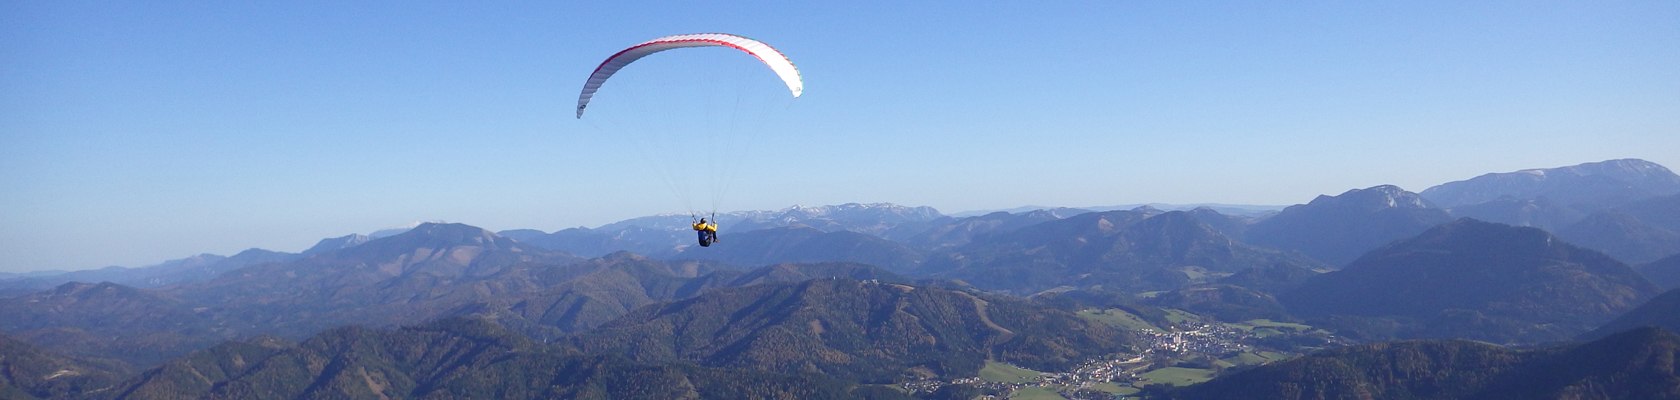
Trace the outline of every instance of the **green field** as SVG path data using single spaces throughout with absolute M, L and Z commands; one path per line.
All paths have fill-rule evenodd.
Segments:
M 1077 316 L 1093 321 L 1106 324 L 1112 326 L 1126 329 L 1137 330 L 1149 329 L 1156 330 L 1161 330 L 1136 315 L 1121 309 L 1113 309 L 1099 310 L 1094 309 L 1079 311 Z
M 1141 391 L 1140 389 L 1129 386 L 1120 386 L 1117 384 L 1110 382 L 1105 382 L 1094 386 L 1092 388 L 1099 391 L 1110 393 L 1117 395 L 1128 395 L 1135 394 Z
M 1221 361 L 1230 363 L 1236 365 L 1254 365 L 1280 361 L 1288 358 L 1288 355 L 1281 353 L 1269 351 L 1252 352 L 1246 351 L 1231 357 L 1226 358 Z
M 1176 367 L 1168 367 L 1147 372 L 1139 377 L 1139 385 L 1145 385 L 1157 383 L 1163 383 L 1175 386 L 1183 386 L 1203 382 L 1212 378 L 1214 371 L 1207 369 L 1199 369 Z
M 1272 321 L 1267 319 L 1257 319 L 1242 322 L 1244 323 L 1234 325 L 1238 326 L 1247 326 L 1251 328 L 1262 327 L 1290 329 L 1303 332 L 1312 330 L 1312 326 L 1296 323 Z
M 1039 400 L 1067 400 L 1054 391 L 1043 387 L 1026 387 L 1015 391 L 1009 395 L 1008 399 Z
M 1267 319 L 1256 319 L 1242 322 L 1226 324 L 1233 328 L 1250 332 L 1260 337 L 1266 337 L 1312 331 L 1314 328 L 1308 325 L 1296 323 L 1272 321 Z
M 910 394 L 910 391 L 903 387 L 899 385 L 893 384 L 865 384 L 860 386 L 878 387 L 890 389 L 901 393 Z
M 981 379 L 992 382 L 1007 383 L 1024 383 L 1036 381 L 1041 374 L 1040 372 L 1022 368 L 1007 364 L 988 360 L 980 371 L 979 376 Z
M 1220 360 L 1235 365 L 1249 365 L 1260 364 L 1270 361 L 1266 358 L 1251 352 L 1242 352 L 1234 356 Z
M 1202 319 L 1199 315 L 1181 310 L 1168 308 L 1163 310 L 1166 311 L 1166 318 L 1170 323 L 1179 324 L 1188 321 L 1199 321 Z

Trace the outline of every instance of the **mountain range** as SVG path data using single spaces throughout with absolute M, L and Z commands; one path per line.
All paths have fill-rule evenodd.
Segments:
M 589 260 L 534 247 L 467 225 L 428 223 L 404 233 L 287 262 L 264 264 L 229 272 L 211 281 L 148 290 L 110 283 L 69 283 L 52 290 L 0 300 L 0 330 L 62 352 L 116 357 L 138 365 L 147 365 L 225 340 L 262 334 L 298 338 L 341 325 L 395 326 L 461 315 L 495 315 L 533 337 L 553 337 L 592 328 L 646 304 L 694 296 L 706 288 L 828 276 L 883 278 L 891 275 L 863 265 L 820 264 L 809 268 L 783 265 L 766 267 L 780 273 L 757 273 L 755 279 L 736 281 L 755 272 L 720 270 L 706 262 L 665 262 L 625 253 Z
M 547 398 L 624 399 L 721 398 L 750 394 L 743 398 L 795 398 L 834 399 L 855 398 L 844 383 L 818 375 L 765 373 L 746 370 L 722 370 L 682 364 L 649 365 L 632 363 L 610 355 L 579 355 L 531 341 L 492 322 L 468 319 L 444 319 L 420 326 L 387 330 L 347 327 L 326 331 L 297 343 L 273 338 L 228 342 L 167 363 L 106 387 L 85 386 L 63 391 L 58 398 L 123 399 L 235 398 L 248 399 L 336 398 L 345 399 L 458 398 L 543 399 Z
M 90 270 L 43 274 L 32 274 L 6 279 L 0 279 L 0 297 L 6 297 L 44 290 L 69 282 L 110 282 L 134 287 L 151 288 L 206 281 L 214 278 L 222 273 L 254 265 L 290 261 L 319 253 L 358 245 L 371 239 L 366 235 L 353 234 L 341 237 L 323 239 L 309 249 L 297 254 L 273 251 L 255 248 L 245 250 L 232 256 L 202 254 L 139 268 L 111 267 Z
M 719 398 L 906 398 L 930 394 L 901 390 L 906 382 L 963 379 L 1007 366 L 1065 372 L 1112 354 L 1159 357 L 1160 336 L 1140 327 L 1191 329 L 1221 323 L 1323 329 L 1354 340 L 1473 339 L 1502 345 L 1441 340 L 1367 344 L 1253 369 L 1183 392 L 1156 387 L 1146 392 L 1199 398 L 1235 381 L 1258 394 L 1307 388 L 1330 397 L 1480 398 L 1509 388 L 1513 379 L 1543 379 L 1564 385 L 1511 391 L 1545 397 L 1606 393 L 1663 396 L 1663 389 L 1629 386 L 1624 363 L 1660 357 L 1672 333 L 1620 334 L 1649 324 L 1673 329 L 1674 292 L 1680 244 L 1680 190 L 1670 190 L 1672 171 L 1636 159 L 1494 174 L 1411 193 L 1391 184 L 1355 189 L 1275 211 L 1228 212 L 1210 206 L 1168 211 L 1149 206 L 1112 210 L 1049 208 L 948 217 L 928 207 L 858 204 L 719 214 L 725 230 L 714 247 L 693 247 L 688 215 L 655 216 L 549 233 L 520 229 L 495 232 L 464 224 L 426 223 L 398 231 L 328 238 L 297 254 L 253 249 L 232 256 L 200 255 L 147 267 L 0 276 L 0 368 L 0 396 L 24 398 Z M 1407 360 L 1381 375 L 1359 376 L 1381 360 Z M 1584 347 L 1615 355 L 1594 361 L 1572 355 Z M 1306 383 L 1302 370 L 1338 374 Z
M 1553 168 L 1531 169 L 1502 173 L 1492 173 L 1465 180 L 1446 183 L 1425 190 L 1420 195 L 1438 205 L 1449 209 L 1505 199 L 1545 199 L 1560 205 L 1586 214 L 1644 199 L 1680 193 L 1680 177 L 1661 165 L 1638 159 L 1619 159 Z
M 1307 258 L 1242 243 L 1229 238 L 1188 212 L 1139 209 L 1084 214 L 1064 219 L 1042 223 L 985 238 L 931 257 L 920 269 L 921 273 L 962 280 L 981 288 L 1027 293 L 1064 286 L 1082 287 L 1097 286 L 1127 291 L 1165 290 L 1210 281 L 1251 268 L 1283 264 L 1305 269 L 1322 268 L 1319 264 Z
M 1434 225 L 1463 217 L 1548 230 L 1573 243 L 1605 252 L 1629 264 L 1645 263 L 1680 252 L 1680 177 L 1662 166 L 1641 160 L 1623 159 L 1561 167 L 1496 173 L 1435 186 L 1416 194 L 1388 185 L 1353 190 L 1276 211 L 1278 207 L 1218 205 L 1199 207 L 1161 205 L 1191 213 L 1229 238 L 1254 246 L 1300 252 L 1336 268 L 1386 243 L 1414 235 Z M 948 217 L 929 207 L 853 203 L 849 204 L 719 214 L 726 236 L 776 228 L 807 228 L 829 233 L 852 232 L 892 241 L 919 254 L 900 254 L 912 260 L 966 245 L 979 237 L 996 235 L 1029 226 L 1113 207 L 1071 208 L 1030 207 L 1010 212 Z M 0 274 L 0 297 L 44 290 L 70 281 L 93 282 L 105 281 L 146 288 L 204 281 L 243 266 L 302 258 L 336 247 L 352 246 L 376 238 L 402 233 L 405 229 L 376 232 L 377 236 L 355 235 L 326 239 L 299 254 L 253 249 L 231 257 L 200 255 L 142 268 L 111 267 L 99 270 L 23 275 Z M 685 258 L 704 253 L 688 251 L 694 239 L 687 229 L 690 215 L 663 215 L 630 219 L 594 228 L 570 228 L 549 233 L 528 229 L 504 230 L 497 234 L 533 246 L 590 258 L 624 250 L 657 258 Z M 1118 210 L 1158 209 L 1149 205 Z
M 150 399 L 204 398 L 720 398 L 752 393 L 743 398 L 859 398 L 859 382 L 892 382 L 905 378 L 973 376 L 990 359 L 1049 369 L 1065 368 L 1092 356 L 1133 348 L 1135 339 L 1129 334 L 1057 309 L 1017 299 L 895 283 L 878 279 L 821 278 L 778 284 L 771 275 L 797 274 L 796 267 L 784 266 L 739 277 L 760 284 L 707 292 L 690 299 L 646 307 L 588 333 L 544 344 L 503 325 L 499 316 L 444 318 L 406 328 L 373 329 L 356 326 L 329 329 L 295 342 L 270 336 L 228 341 L 169 360 L 123 380 L 116 370 L 0 340 L 0 362 L 28 362 L 25 378 L 12 383 L 33 397 Z M 821 269 L 855 274 L 860 268 L 832 265 Z
M 775 211 L 747 211 L 726 213 L 718 215 L 663 215 L 635 218 L 592 228 L 571 228 L 549 233 L 529 229 L 502 231 L 504 235 L 526 242 L 575 254 L 592 257 L 619 251 L 627 251 L 654 256 L 670 256 L 692 246 L 694 239 L 688 228 L 697 218 L 709 218 L 727 232 L 749 232 L 758 230 L 791 227 L 803 227 L 825 232 L 854 232 L 878 237 L 891 230 L 916 230 L 912 227 L 940 219 L 944 216 L 931 207 L 910 207 L 883 203 L 867 204 L 850 203 L 841 205 L 811 207 L 795 206 Z

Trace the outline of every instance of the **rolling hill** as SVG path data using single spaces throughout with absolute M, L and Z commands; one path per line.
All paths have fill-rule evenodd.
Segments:
M 1319 196 L 1307 204 L 1288 207 L 1275 216 L 1257 222 L 1248 228 L 1246 237 L 1253 244 L 1287 250 L 1297 251 L 1337 267 L 1345 265 L 1366 252 L 1378 248 L 1391 242 L 1418 234 L 1434 226 L 1452 220 L 1446 211 L 1434 207 L 1418 195 L 1390 185 L 1385 185 L 1362 189 L 1351 190 L 1336 196 Z
M 1516 350 L 1484 343 L 1455 340 L 1414 341 L 1370 344 L 1330 350 L 1229 375 L 1171 393 L 1171 399 L 1371 399 L 1375 398 L 1442 399 L 1680 399 L 1680 376 L 1673 361 L 1680 353 L 1680 335 L 1650 327 L 1622 333 L 1584 344 L 1537 350 Z
M 1343 269 L 1310 279 L 1300 287 L 1279 297 L 1295 315 L 1311 317 L 1352 316 L 1400 321 L 1399 331 L 1387 332 L 1395 337 L 1452 337 L 1491 341 L 1498 343 L 1564 340 L 1586 331 L 1657 294 L 1656 288 L 1626 265 L 1598 252 L 1576 247 L 1538 229 L 1461 219 L 1367 254 Z M 1362 330 L 1344 324 L 1353 333 Z
M 993 359 L 1036 368 L 1063 369 L 1089 356 L 1114 352 L 1131 346 L 1127 333 L 1079 318 L 1075 314 L 1009 298 L 987 297 L 964 292 L 875 281 L 820 279 L 793 284 L 765 285 L 713 291 L 694 298 L 641 309 L 574 339 L 580 350 L 593 354 L 622 354 L 638 363 L 691 362 L 710 367 L 823 374 L 849 381 L 891 382 L 912 377 L 961 377 L 976 374 L 986 359 Z

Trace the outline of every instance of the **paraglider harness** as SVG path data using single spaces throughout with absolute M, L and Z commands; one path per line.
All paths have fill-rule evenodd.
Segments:
M 712 221 L 708 223 L 705 218 L 698 218 L 691 214 L 691 220 L 693 229 L 697 232 L 699 245 L 703 247 L 708 247 L 713 243 L 718 242 L 717 233 L 717 227 L 714 213 L 711 217 Z

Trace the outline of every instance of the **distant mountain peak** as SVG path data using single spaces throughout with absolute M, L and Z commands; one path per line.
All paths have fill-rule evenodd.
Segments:
M 240 252 L 228 258 L 247 257 L 278 253 L 276 252 L 259 248 L 250 248 Z
M 692 217 L 716 218 L 722 229 L 739 232 L 783 226 L 804 225 L 824 231 L 845 230 L 880 235 L 890 229 L 906 224 L 926 223 L 946 216 L 934 208 L 923 206 L 906 206 L 889 203 L 845 203 L 847 204 L 818 206 L 795 205 L 777 210 L 734 211 L 715 215 L 692 215 L 670 214 L 639 217 L 603 225 L 592 230 L 609 236 L 640 229 L 652 229 L 638 234 L 639 240 L 651 243 L 675 240 L 670 244 L 658 243 L 657 247 L 679 246 L 692 240 L 688 236 L 674 234 L 687 229 Z
M 86 298 L 94 296 L 110 296 L 129 295 L 139 293 L 138 289 L 110 282 L 89 283 L 83 282 L 68 282 L 53 289 L 48 296 L 55 297 L 67 297 Z
M 1351 207 L 1366 210 L 1374 210 L 1400 208 L 1416 209 L 1433 208 L 1430 204 L 1417 194 L 1393 185 L 1379 185 L 1364 189 L 1355 189 L 1347 191 L 1337 196 L 1320 196 L 1312 201 L 1308 205 Z
M 1131 227 L 1133 230 L 1151 232 L 1151 236 L 1168 237 L 1180 240 L 1199 239 L 1216 239 L 1220 241 L 1229 241 L 1224 236 L 1189 212 L 1183 211 L 1170 211 L 1158 214 L 1138 222 Z
M 1449 208 L 1483 203 L 1503 198 L 1531 199 L 1545 197 L 1564 204 L 1579 207 L 1586 213 L 1649 197 L 1680 193 L 1680 177 L 1662 165 L 1639 159 L 1616 159 L 1554 168 L 1524 169 L 1512 172 L 1483 174 L 1470 179 L 1445 183 L 1424 190 L 1421 195 L 1440 206 Z
M 494 233 L 479 227 L 458 223 L 445 223 L 430 222 L 420 224 L 404 234 L 443 238 L 456 238 L 470 242 L 483 243 L 492 241 L 499 237 Z
M 64 283 L 53 289 L 53 295 L 72 295 L 89 290 L 100 284 L 84 282 L 76 282 L 72 282 Z
M 906 206 L 890 203 L 845 203 L 840 205 L 812 206 L 796 205 L 774 212 L 784 218 L 821 218 L 832 217 L 848 213 L 890 214 L 904 217 L 915 220 L 929 220 L 943 216 L 935 208 L 923 206 Z M 764 212 L 738 212 L 729 214 L 733 216 L 744 216 L 749 217 L 754 214 L 760 214 Z
M 368 234 L 372 238 L 377 239 L 397 235 L 408 231 L 414 228 L 427 223 L 436 223 L 442 221 L 416 221 L 410 223 L 388 228 L 378 230 Z
M 1564 169 L 1586 173 L 1612 173 L 1616 172 L 1627 173 L 1644 176 L 1662 177 L 1675 175 L 1669 169 L 1659 164 L 1640 159 L 1618 159 L 1592 163 L 1585 163 L 1570 167 L 1565 167 Z
M 305 250 L 302 254 L 309 255 L 329 251 L 347 248 L 362 244 L 372 240 L 371 236 L 359 234 L 353 234 L 339 237 L 322 239 L 309 249 Z
M 1368 188 L 1349 190 L 1337 196 L 1322 195 L 1307 204 L 1291 206 L 1277 214 L 1254 224 L 1247 229 L 1245 239 L 1257 244 L 1288 250 L 1297 250 L 1320 260 L 1339 265 L 1349 262 L 1368 251 L 1377 248 L 1394 240 L 1415 235 L 1437 224 L 1452 220 L 1446 211 L 1436 208 L 1417 194 L 1406 191 L 1394 185 L 1379 185 Z
M 516 253 L 541 251 L 537 248 L 528 246 L 479 227 L 458 223 L 424 223 L 404 233 L 384 238 L 373 239 L 366 244 L 350 248 L 351 251 L 377 244 L 380 249 L 406 249 L 402 251 L 417 249 L 428 249 L 439 250 L 462 247 L 476 247 L 488 251 L 505 251 Z
M 428 265 L 450 269 L 478 264 L 478 260 L 488 257 L 499 261 L 492 263 L 502 268 L 516 260 L 531 260 L 537 258 L 560 257 L 554 260 L 569 260 L 570 256 L 564 253 L 546 250 L 519 242 L 478 227 L 459 223 L 424 223 L 408 231 L 394 236 L 373 239 L 356 246 L 325 252 L 315 256 L 329 259 L 352 260 L 363 263 L 385 266 L 384 273 L 395 274 L 399 271 L 407 271 L 416 266 Z M 439 272 L 445 274 L 452 274 L 456 272 Z
M 783 211 L 806 210 L 825 210 L 848 209 L 905 209 L 926 208 L 928 207 L 912 207 L 889 203 L 882 202 L 880 203 L 845 203 L 837 205 L 807 206 L 796 204 L 782 210 Z

